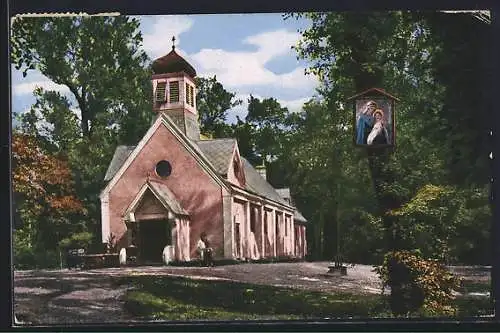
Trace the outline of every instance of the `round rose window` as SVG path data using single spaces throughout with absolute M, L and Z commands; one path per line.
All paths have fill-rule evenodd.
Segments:
M 163 178 L 167 177 L 171 174 L 172 168 L 170 162 L 166 161 L 167 160 L 163 160 L 159 162 L 158 162 L 155 169 L 157 175 Z

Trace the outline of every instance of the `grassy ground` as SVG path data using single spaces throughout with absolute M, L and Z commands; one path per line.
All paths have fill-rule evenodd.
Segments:
M 390 313 L 385 297 L 380 295 L 359 295 L 347 293 L 326 293 L 268 286 L 222 281 L 211 281 L 193 280 L 184 278 L 149 276 L 131 276 L 117 281 L 118 284 L 132 284 L 135 288 L 127 293 L 125 305 L 127 311 L 138 318 L 147 319 L 180 320 L 244 320 L 334 318 L 344 318 L 389 317 Z M 459 309 L 458 316 L 465 317 L 482 315 L 491 313 L 491 306 L 488 298 L 478 298 L 462 297 L 456 300 Z
M 456 291 L 467 294 L 465 293 L 480 292 L 489 292 L 491 288 L 491 282 L 489 281 L 479 281 L 465 280 L 462 284 L 460 289 Z

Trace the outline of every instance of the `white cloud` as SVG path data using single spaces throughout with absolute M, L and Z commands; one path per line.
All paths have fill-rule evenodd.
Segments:
M 287 107 L 290 112 L 298 112 L 302 111 L 303 105 L 311 99 L 310 97 L 303 97 L 305 98 L 301 98 L 293 100 L 278 100 L 278 101 L 282 106 Z
M 305 75 L 305 68 L 299 67 L 290 72 L 277 77 L 276 84 L 282 88 L 301 89 L 307 88 L 312 89 L 316 88 L 318 85 L 318 79 L 313 75 Z
M 52 81 L 48 79 L 42 80 L 31 81 L 27 82 L 23 82 L 13 85 L 12 90 L 12 95 L 23 95 L 32 94 L 36 87 L 40 87 L 46 90 L 52 90 L 57 91 L 63 93 L 69 93 L 69 89 L 66 86 L 57 84 Z
M 265 63 L 275 57 L 288 54 L 291 50 L 291 47 L 295 45 L 301 37 L 300 33 L 286 31 L 288 30 L 281 29 L 281 30 L 265 32 L 260 34 L 247 37 L 244 41 L 244 43 L 257 46 L 258 48 L 257 52 L 253 52 L 253 56 L 257 58 L 264 63 Z
M 233 88 L 262 85 L 278 87 L 283 89 L 310 90 L 314 89 L 318 84 L 318 80 L 313 76 L 304 74 L 304 68 L 297 65 L 297 67 L 288 73 L 276 74 L 265 67 L 266 63 L 278 57 L 292 54 L 291 47 L 296 44 L 300 38 L 300 34 L 286 31 L 287 30 L 281 30 L 266 32 L 256 35 L 250 36 L 243 40 L 243 43 L 257 46 L 257 51 L 238 51 L 232 52 L 219 49 L 203 49 L 188 58 L 192 61 L 201 76 L 208 76 L 217 75 L 218 80 L 225 86 L 229 88 Z
M 181 40 L 180 35 L 190 29 L 193 24 L 193 19 L 187 16 L 161 16 L 156 17 L 150 32 L 143 34 L 143 46 L 145 51 L 151 59 L 157 58 L 171 51 L 172 44 L 172 37 L 175 36 L 176 40 L 175 44 L 179 46 Z
M 229 52 L 218 49 L 204 49 L 199 52 L 191 56 L 195 63 L 201 76 L 208 76 L 217 75 L 218 80 L 226 86 L 230 88 L 259 85 L 267 85 L 276 86 L 282 88 L 302 90 L 307 89 L 314 89 L 318 84 L 318 80 L 313 76 L 304 74 L 304 68 L 298 67 L 290 72 L 282 74 L 276 74 L 264 67 L 265 63 L 263 60 L 264 56 L 261 59 L 256 53 L 234 52 Z

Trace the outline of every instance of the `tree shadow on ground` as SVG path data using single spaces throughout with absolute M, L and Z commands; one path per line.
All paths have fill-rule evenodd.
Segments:
M 139 291 L 164 300 L 164 302 L 142 302 L 143 309 L 138 310 L 144 314 L 148 312 L 160 312 L 166 308 L 169 301 L 174 300 L 186 304 L 191 304 L 207 308 L 218 308 L 228 311 L 260 315 L 290 315 L 302 318 L 323 318 L 327 317 L 342 318 L 366 318 L 376 312 L 381 312 L 382 297 L 377 295 L 365 296 L 346 293 L 338 293 L 332 294 L 294 289 L 234 282 L 218 281 L 191 280 L 186 278 L 168 277 L 140 276 L 120 279 L 120 283 L 131 283 L 137 286 Z
M 38 272 L 35 274 L 27 274 L 15 277 L 14 299 L 15 313 L 24 319 L 22 320 L 34 324 L 58 324 L 80 322 L 102 322 L 108 313 L 117 316 L 123 312 L 122 304 L 114 297 L 120 293 L 111 283 L 110 277 L 97 274 L 76 271 L 72 272 Z M 124 294 L 123 288 L 121 294 Z

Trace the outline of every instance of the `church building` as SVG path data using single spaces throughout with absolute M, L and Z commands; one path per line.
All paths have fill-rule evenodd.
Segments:
M 265 167 L 253 167 L 239 152 L 237 140 L 232 138 L 209 139 L 200 134 L 196 101 L 195 69 L 184 59 L 177 54 L 174 45 L 170 53 L 153 61 L 152 79 L 155 121 L 136 146 L 118 146 L 105 175 L 106 187 L 101 191 L 102 242 L 106 243 L 110 236 L 114 236 L 119 250 L 136 248 L 140 262 L 165 262 L 165 252 L 171 260 L 188 261 L 199 258 L 196 248 L 201 233 L 205 233 L 214 252 L 214 259 L 255 259 L 275 257 L 288 257 L 303 258 L 306 254 L 306 220 L 293 204 L 289 189 L 275 189 L 266 180 Z

